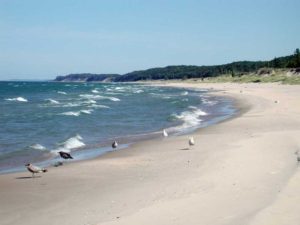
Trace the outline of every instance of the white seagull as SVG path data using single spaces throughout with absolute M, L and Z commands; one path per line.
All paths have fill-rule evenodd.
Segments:
M 190 148 L 191 146 L 195 145 L 195 142 L 193 137 L 190 137 L 189 140 L 189 144 Z
M 27 164 L 25 165 L 28 171 L 32 173 L 32 176 L 33 178 L 35 173 L 40 173 L 45 172 L 43 173 L 47 172 L 47 169 L 43 168 L 41 168 L 32 164 L 28 163 L 30 164 Z
M 168 137 L 168 134 L 166 130 L 164 128 L 162 136 L 163 134 L 164 137 Z

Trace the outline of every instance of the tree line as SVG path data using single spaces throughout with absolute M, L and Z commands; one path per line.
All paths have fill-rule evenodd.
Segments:
M 173 66 L 169 66 L 161 68 L 153 68 L 145 70 L 136 71 L 128 73 L 123 75 L 115 74 L 70 74 L 66 76 L 58 76 L 54 81 L 84 81 L 88 82 L 97 81 L 102 81 L 109 78 L 109 81 L 118 82 L 139 81 L 139 80 L 178 79 L 203 78 L 215 77 L 226 74 L 229 74 L 233 76 L 246 74 L 250 72 L 255 72 L 262 68 L 295 68 L 300 67 L 300 52 L 298 47 L 292 55 L 281 57 L 276 57 L 269 61 L 240 61 L 222 65 L 206 66 L 179 65 Z

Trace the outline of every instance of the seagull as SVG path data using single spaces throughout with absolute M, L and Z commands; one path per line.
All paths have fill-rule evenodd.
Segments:
M 164 128 L 162 136 L 163 134 L 164 137 L 168 137 L 168 134 L 166 130 Z
M 112 147 L 113 149 L 117 148 L 118 144 L 117 141 L 115 141 L 112 143 Z
M 189 140 L 189 144 L 190 148 L 191 146 L 195 145 L 195 142 L 193 137 L 190 137 Z
M 64 159 L 72 159 L 74 158 L 70 155 L 71 154 L 66 152 L 60 151 L 58 152 L 60 156 Z
M 38 167 L 39 166 L 33 166 L 35 165 L 29 163 L 25 165 L 28 171 L 32 173 L 32 176 L 33 178 L 35 173 L 40 173 L 45 172 L 43 173 L 47 172 L 47 169 Z
M 295 153 L 297 156 L 297 162 L 300 163 L 300 158 L 299 151 L 296 151 Z

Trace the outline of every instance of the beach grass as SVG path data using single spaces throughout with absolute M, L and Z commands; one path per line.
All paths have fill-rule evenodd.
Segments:
M 252 74 L 237 75 L 225 74 L 220 76 L 201 79 L 192 79 L 186 80 L 186 82 L 190 82 L 209 83 L 260 83 L 278 83 L 294 85 L 300 84 L 300 75 L 290 75 L 287 73 L 276 73 L 269 75 L 261 75 L 254 73 L 250 73 Z

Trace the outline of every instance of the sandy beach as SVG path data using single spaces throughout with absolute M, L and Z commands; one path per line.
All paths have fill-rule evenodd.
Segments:
M 183 87 L 212 89 L 212 94 L 233 97 L 241 111 L 237 116 L 224 122 L 201 129 L 189 135 L 156 139 L 137 143 L 126 149 L 109 153 L 96 159 L 68 164 L 62 167 L 50 168 L 48 173 L 41 174 L 35 179 L 27 172 L 0 175 L 0 224 L 45 225 L 49 224 L 70 225 L 112 225 L 116 224 L 135 225 L 200 225 L 246 225 L 296 225 L 300 223 L 300 173 L 295 152 L 300 149 L 300 86 L 272 84 L 223 84 L 177 83 L 159 84 Z M 187 151 L 188 139 L 192 134 L 197 144 Z

